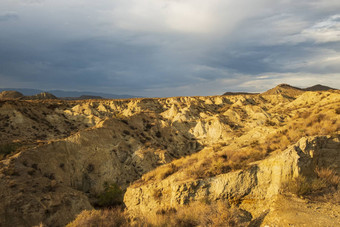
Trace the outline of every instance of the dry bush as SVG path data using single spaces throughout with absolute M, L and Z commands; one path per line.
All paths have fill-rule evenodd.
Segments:
M 330 168 L 316 168 L 315 171 L 318 177 L 319 178 L 326 182 L 327 186 L 332 186 L 337 188 L 340 183 L 340 176 L 337 175 L 335 171 Z
M 318 115 L 311 118 L 312 119 L 307 119 L 305 127 L 306 131 L 306 135 L 326 135 L 331 134 L 335 132 L 340 129 L 339 128 L 340 124 L 339 125 L 339 120 L 331 117 L 332 116 L 324 117 L 320 117 L 320 115 Z M 322 120 L 319 119 L 324 119 Z
M 181 207 L 176 210 L 172 209 L 159 211 L 158 214 L 149 216 L 143 220 L 144 225 L 153 226 L 247 226 L 252 218 L 251 214 L 243 210 L 235 208 L 232 208 L 225 202 L 220 201 L 213 204 L 209 204 L 198 202 L 193 203 L 189 205 Z
M 266 127 L 271 126 L 276 126 L 276 123 L 275 122 L 268 119 L 265 121 L 265 126 L 268 126 Z
M 319 190 L 317 190 L 313 191 L 309 197 L 310 199 L 315 200 L 320 200 L 326 202 L 330 202 L 336 204 L 340 204 L 340 176 L 333 170 L 329 168 L 316 168 L 315 173 L 316 171 L 317 177 L 317 181 L 321 183 L 321 188 L 319 185 Z M 315 188 L 315 185 L 312 186 Z
M 312 192 L 312 186 L 311 182 L 308 181 L 306 177 L 300 175 L 296 178 L 286 183 L 287 184 L 283 186 L 283 191 L 285 192 L 289 192 L 298 196 L 303 196 Z M 316 184 L 313 185 L 316 186 Z
M 320 198 L 319 199 L 327 202 L 331 202 L 331 203 L 340 205 L 340 191 L 339 189 L 330 193 L 328 193 L 324 195 Z
M 171 163 L 167 165 L 160 169 L 157 176 L 158 180 L 162 180 L 166 178 L 174 173 L 178 170 L 178 168 L 175 164 Z
M 209 171 L 208 169 L 209 175 L 210 176 L 215 176 L 221 174 L 227 173 L 227 172 L 231 171 L 231 167 L 224 161 L 226 160 L 216 159 L 218 160 L 214 160 L 211 165 Z
M 67 225 L 67 227 L 118 227 L 131 226 L 128 224 L 128 220 L 124 213 L 120 208 L 115 208 L 117 209 L 107 210 L 92 210 L 90 211 L 86 210 L 79 214 L 76 219 Z
M 263 159 L 267 154 L 267 152 L 260 148 L 255 149 L 251 149 L 247 147 L 242 149 L 234 150 L 225 149 L 213 154 L 214 155 L 208 155 L 204 157 L 201 161 L 191 166 L 187 166 L 185 172 L 186 178 L 198 179 L 202 178 L 211 177 L 222 174 L 241 169 L 246 169 L 250 163 L 259 160 Z
M 335 113 L 340 115 L 340 107 L 336 109 L 335 108 Z
M 198 168 L 190 168 L 185 171 L 185 174 L 189 180 L 191 178 L 194 179 L 201 179 L 205 177 L 206 177 L 206 169 L 200 166 L 196 167 Z
M 289 109 L 282 107 L 282 112 L 278 116 L 278 111 L 272 113 L 272 118 L 262 126 L 270 128 L 269 133 L 260 138 L 253 139 L 252 141 L 241 141 L 244 146 L 239 145 L 233 146 L 232 142 L 229 147 L 226 142 L 221 142 L 205 148 L 196 154 L 173 161 L 175 168 L 167 165 L 150 172 L 143 176 L 143 181 L 139 181 L 140 184 L 164 179 L 176 172 L 177 179 L 197 179 L 215 176 L 221 174 L 227 173 L 231 171 L 247 168 L 251 162 L 263 159 L 271 152 L 277 152 L 285 150 L 289 146 L 295 143 L 304 136 L 331 135 L 340 130 L 340 115 L 336 115 L 335 111 L 337 107 L 337 102 L 325 106 L 304 104 L 300 103 L 299 107 Z M 273 121 L 281 123 L 274 126 Z
M 229 172 L 230 168 L 227 163 L 226 160 L 227 157 L 219 154 L 214 154 L 206 157 L 195 165 L 189 166 L 187 168 L 186 176 L 194 179 L 198 179 L 202 178 L 209 177 Z
M 270 135 L 266 137 L 267 143 L 267 150 L 272 151 L 278 150 L 282 150 L 286 149 L 290 145 L 295 143 L 302 137 L 307 136 L 324 135 L 328 135 L 332 134 L 336 132 L 340 129 L 340 116 L 335 116 L 333 111 L 325 111 L 318 109 L 314 111 L 310 110 L 303 112 L 298 112 L 290 121 L 285 124 L 275 133 Z
M 163 195 L 162 190 L 160 189 L 154 189 L 152 195 L 154 199 L 158 201 L 161 200 L 161 199 Z
M 171 163 L 159 167 L 149 172 L 142 177 L 141 180 L 135 182 L 136 185 L 134 186 L 142 184 L 144 182 L 149 182 L 155 180 L 162 180 L 166 178 L 179 170 L 179 169 L 176 164 L 172 163 Z
M 308 118 L 311 114 L 310 110 L 302 112 L 298 112 L 298 118 L 303 118 L 304 119 Z
M 67 225 L 67 227 L 114 227 L 123 226 L 121 227 L 130 226 L 177 226 L 181 227 L 190 226 L 248 226 L 252 218 L 251 214 L 248 212 L 238 208 L 230 207 L 226 201 L 219 201 L 212 204 L 197 202 L 176 209 L 172 208 L 159 210 L 156 214 L 141 215 L 136 217 L 132 220 L 128 218 L 128 215 L 118 208 L 110 210 L 94 210 L 88 211 L 86 210 L 79 214 L 76 219 Z
M 284 191 L 290 192 L 299 196 L 304 196 L 309 195 L 310 197 L 315 199 L 319 197 L 329 193 L 333 194 L 339 187 L 340 182 L 340 178 L 335 171 L 329 168 L 318 168 L 318 166 L 315 170 L 316 176 L 307 178 L 307 177 L 301 175 L 294 179 L 286 183 L 284 187 Z
M 228 158 L 228 164 L 232 170 L 244 169 L 247 168 L 248 164 L 255 161 L 263 159 L 266 155 L 266 152 L 261 149 L 256 149 L 244 148 L 244 149 L 236 151 L 226 150 L 226 154 Z

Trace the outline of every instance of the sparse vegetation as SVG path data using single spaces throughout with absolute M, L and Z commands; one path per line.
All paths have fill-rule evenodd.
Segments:
M 249 214 L 237 208 L 232 208 L 226 203 L 217 203 L 209 195 L 205 197 L 206 183 L 243 173 L 255 172 L 257 162 L 272 154 L 277 155 L 302 137 L 317 135 L 338 135 L 340 128 L 339 91 L 324 93 L 311 93 L 307 96 L 297 94 L 269 95 L 245 97 L 241 96 L 204 98 L 200 97 L 184 97 L 163 99 L 109 100 L 104 103 L 88 101 L 56 102 L 57 101 L 11 103 L 12 110 L 0 114 L 0 137 L 4 146 L 0 148 L 0 160 L 23 150 L 21 154 L 3 162 L 1 171 L 4 190 L 19 190 L 14 193 L 40 193 L 39 182 L 31 183 L 31 179 L 44 181 L 42 193 L 60 193 L 69 180 L 60 179 L 70 171 L 75 175 L 71 180 L 72 187 L 83 190 L 91 199 L 96 208 L 112 208 L 122 205 L 123 191 L 120 187 L 141 187 L 147 198 L 136 202 L 140 204 L 149 199 L 163 207 L 174 192 L 161 187 L 167 183 L 182 186 L 181 203 L 189 206 L 160 208 L 156 214 L 132 217 L 120 209 L 89 211 L 84 212 L 73 222 L 73 226 L 95 226 L 99 225 L 118 226 L 210 226 L 221 225 L 239 226 L 249 222 Z M 302 197 L 339 202 L 339 176 L 335 169 L 317 168 L 314 176 L 301 176 L 287 183 L 286 190 Z M 96 189 L 101 188 L 96 178 L 111 174 L 114 181 L 118 178 L 119 185 L 105 182 L 103 193 L 95 194 Z M 244 201 L 242 197 L 235 196 L 229 198 L 229 194 L 222 199 L 235 206 Z M 43 152 L 41 157 L 30 159 L 29 153 Z M 26 142 L 32 145 L 30 149 L 16 147 L 16 144 L 26 144 Z M 247 170 L 225 176 L 213 177 L 238 170 Z M 106 168 L 106 162 L 112 164 L 119 163 L 113 168 Z M 202 186 L 202 195 L 193 195 Z M 48 168 L 49 160 L 55 168 Z M 202 203 L 192 202 L 198 198 Z M 214 192 L 208 188 L 206 194 Z M 117 166 L 121 171 L 114 172 Z M 28 186 L 32 188 L 32 192 L 27 190 Z M 70 154 L 76 154 L 68 159 Z M 81 171 L 76 170 L 81 165 Z M 145 192 L 145 187 L 151 191 Z M 22 206 L 17 209 L 25 210 Z M 103 153 L 104 157 L 97 157 Z
M 99 193 L 98 198 L 97 205 L 101 207 L 114 207 L 122 204 L 123 200 L 123 192 L 121 188 L 116 184 L 115 183 L 111 183 L 105 182 L 104 185 L 104 190 L 100 195 Z
M 154 199 L 157 200 L 161 200 L 162 196 L 163 196 L 162 191 L 161 189 L 154 189 L 153 194 L 152 194 Z
M 93 226 L 104 227 L 108 226 L 113 227 L 118 227 L 131 226 L 129 225 L 128 224 L 128 220 L 121 208 L 114 208 L 116 209 L 106 210 L 92 210 L 90 211 L 86 210 L 81 213 L 77 217 L 74 221 L 67 225 L 67 227 L 91 227 Z
M 4 144 L 0 145 L 0 160 L 1 160 L 12 154 L 16 152 L 19 147 L 21 147 L 21 144 L 15 143 L 6 143 L 8 144 Z
M 148 226 L 152 227 L 165 226 L 176 226 L 180 227 L 193 226 L 248 226 L 253 216 L 248 212 L 235 207 L 230 207 L 227 202 L 220 201 L 212 204 L 209 204 L 197 202 L 190 205 L 181 207 L 176 209 L 175 208 L 171 208 L 159 210 L 156 214 L 151 214 L 147 216 L 137 216 L 132 219 L 119 208 L 108 210 L 100 210 L 84 211 L 80 214 L 77 217 L 74 221 L 67 225 L 67 227 L 79 227 L 102 226 Z
M 307 177 L 301 175 L 291 181 L 287 182 L 285 186 L 283 187 L 283 191 L 287 191 L 301 197 L 305 196 L 309 196 L 310 199 L 318 199 L 322 196 L 329 195 L 325 197 L 330 197 L 329 194 L 339 195 L 340 185 L 340 176 L 337 175 L 335 171 L 329 168 L 318 168 L 318 166 L 315 170 L 316 175 Z
M 338 188 L 340 183 L 340 176 L 338 175 L 337 175 L 336 171 L 330 168 L 316 168 L 315 172 L 316 172 L 318 178 L 319 178 L 323 181 L 324 181 L 327 186 Z
M 298 196 L 303 196 L 311 192 L 317 188 L 312 188 L 318 185 L 319 186 L 317 183 L 312 184 L 311 180 L 309 180 L 305 177 L 304 176 L 300 176 L 288 182 L 284 188 L 284 191 L 287 191 L 294 194 Z
M 157 167 L 157 171 L 152 171 L 144 175 L 142 179 L 135 183 L 141 183 L 145 181 L 156 180 L 162 180 L 166 178 L 179 170 L 177 169 L 179 169 L 176 164 L 172 163 L 170 163 L 170 164 L 162 166 L 158 168 Z
M 123 130 L 123 134 L 126 135 L 130 135 L 130 132 L 127 130 Z
M 278 116 L 274 115 L 265 121 L 264 126 L 269 127 L 275 127 L 274 131 L 259 140 L 256 139 L 243 145 L 243 146 L 230 149 L 227 144 L 216 146 L 212 146 L 212 150 L 208 148 L 204 149 L 198 154 L 194 154 L 192 156 L 172 162 L 178 167 L 177 171 L 168 171 L 172 174 L 186 171 L 185 176 L 196 179 L 201 178 L 210 177 L 236 170 L 246 168 L 252 162 L 265 158 L 269 153 L 283 151 L 290 145 L 296 143 L 302 136 L 328 135 L 340 130 L 340 116 L 334 116 L 334 112 L 331 111 L 332 108 L 327 108 L 327 111 L 324 111 L 325 108 L 318 106 L 314 106 L 299 104 L 297 108 L 292 108 L 288 111 L 284 111 Z M 164 175 L 165 169 L 160 168 L 145 175 L 143 179 L 145 183 L 149 181 L 164 179 Z M 247 114 L 244 111 L 238 107 L 233 109 L 246 117 Z M 201 160 L 190 165 L 188 160 L 192 158 L 196 158 Z M 241 130 L 238 136 L 242 136 Z M 229 120 L 228 124 L 232 124 Z M 279 124 L 274 122 L 282 122 Z M 213 156 L 211 150 L 214 154 Z
M 336 114 L 340 114 L 340 107 L 336 109 L 335 112 Z

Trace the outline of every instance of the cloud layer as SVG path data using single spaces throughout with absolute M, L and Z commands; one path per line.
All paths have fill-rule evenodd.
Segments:
M 81 0 L 17 0 L 1 0 L 0 7 L 0 82 L 2 87 L 24 87 L 50 89 L 85 90 L 148 96 L 203 95 L 221 94 L 226 91 L 244 90 L 249 91 L 261 91 L 283 82 L 304 87 L 320 83 L 340 88 L 340 2 L 336 0 L 304 0 L 300 1 L 282 0 L 277 1 L 259 0 L 222 1 L 218 0 L 107 0 L 100 1 Z

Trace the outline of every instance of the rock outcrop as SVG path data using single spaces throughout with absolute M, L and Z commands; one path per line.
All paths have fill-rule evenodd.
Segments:
M 140 187 L 129 187 L 125 194 L 124 200 L 129 212 L 138 214 L 143 213 L 147 213 L 170 209 L 196 201 L 209 201 L 226 200 L 257 204 L 256 201 L 269 200 L 279 194 L 280 189 L 283 184 L 301 175 L 309 175 L 314 174 L 315 166 L 324 167 L 333 167 L 340 174 L 340 136 L 331 137 L 327 136 L 324 137 L 309 137 L 303 138 L 297 143 L 281 153 L 275 154 L 264 160 L 249 164 L 246 169 L 216 176 L 211 178 L 185 181 L 177 181 L 176 174 L 162 181 L 148 184 Z
M 15 91 L 2 91 L 0 94 L 0 99 L 6 99 L 4 100 L 15 99 L 19 99 L 23 97 L 24 97 L 22 93 Z

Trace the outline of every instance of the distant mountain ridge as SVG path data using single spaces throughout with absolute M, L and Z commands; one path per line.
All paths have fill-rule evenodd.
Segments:
M 23 99 L 32 100 L 42 100 L 46 99 L 44 100 L 49 99 L 58 99 L 57 97 L 52 94 L 48 92 L 41 92 L 41 93 L 34 95 L 28 96 L 24 96 Z
M 0 94 L 0 99 L 19 99 L 25 96 L 21 93 L 14 90 L 5 90 L 6 91 L 2 91 Z
M 264 95 L 276 95 L 280 94 L 283 95 L 290 97 L 295 97 L 299 95 L 300 95 L 305 92 L 305 90 L 297 87 L 292 86 L 288 84 L 280 84 L 275 87 L 266 91 L 267 92 L 261 93 Z
M 50 90 L 46 91 L 37 89 L 19 88 L 0 88 L 0 92 L 5 91 L 10 91 L 8 90 L 15 91 L 21 93 L 26 96 L 33 96 L 42 93 L 46 92 L 51 94 L 59 98 L 75 99 L 80 98 L 78 99 L 90 98 L 92 97 L 96 99 L 103 98 L 116 99 L 137 98 L 142 96 L 125 95 L 127 94 L 120 95 L 105 93 L 96 92 L 80 91 L 74 91 L 54 90 Z
M 319 91 L 336 90 L 338 90 L 327 86 L 326 86 L 318 84 L 310 87 L 304 88 L 300 88 L 292 86 L 288 84 L 280 84 L 275 87 L 261 94 L 270 95 L 274 95 L 279 94 L 284 95 L 290 97 L 295 97 L 307 91 Z
M 243 92 L 226 92 L 222 95 L 255 95 L 259 93 L 255 93 Z
M 24 95 L 20 92 L 12 90 L 7 90 L 0 92 L 0 100 L 22 100 L 41 100 L 54 99 L 58 99 L 57 97 L 52 94 L 47 92 L 43 92 L 33 95 L 26 96 Z
M 315 85 L 310 87 L 308 87 L 303 90 L 310 91 L 318 91 L 333 90 L 339 90 L 334 88 L 333 88 L 319 84 Z
M 262 94 L 267 95 L 273 95 L 280 94 L 285 95 L 290 97 L 294 97 L 303 93 L 303 92 L 310 91 L 320 91 L 335 90 L 339 90 L 334 88 L 319 84 L 309 87 L 305 88 L 301 88 L 289 85 L 290 84 L 286 84 L 282 83 L 284 84 L 280 84 L 275 87 L 268 90 L 262 93 Z M 237 92 L 226 92 L 222 95 L 255 95 L 260 93 Z

